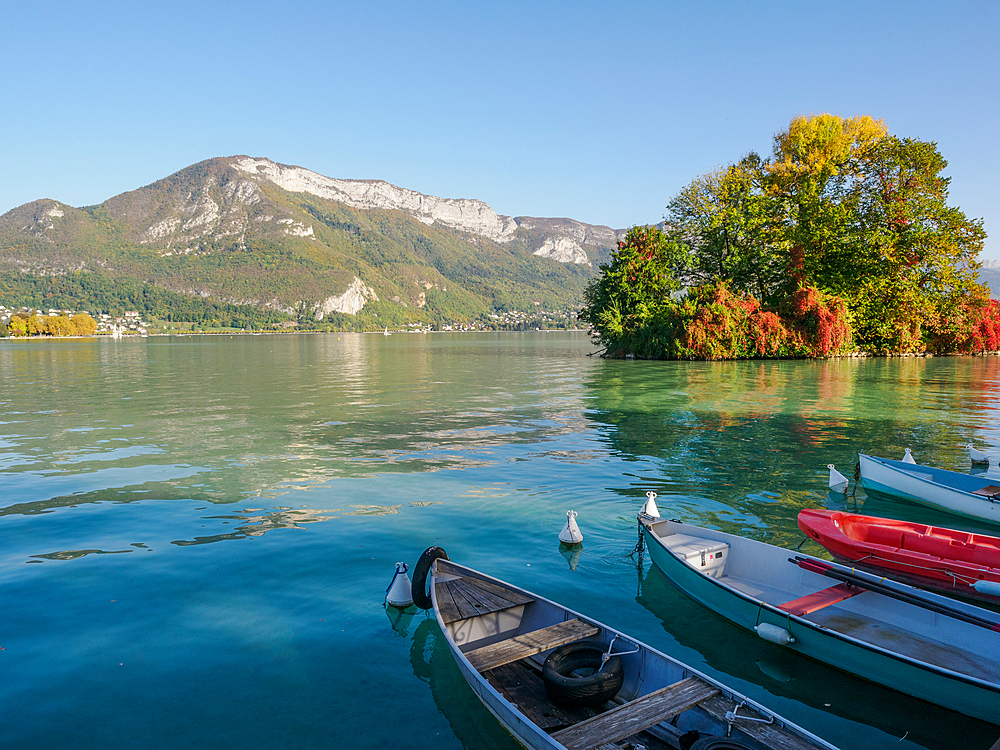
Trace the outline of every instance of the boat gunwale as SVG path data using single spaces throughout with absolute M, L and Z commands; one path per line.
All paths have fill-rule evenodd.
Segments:
M 888 462 L 893 460 L 867 454 L 859 453 L 859 461 L 863 458 L 876 463 L 882 467 L 896 473 L 903 474 L 910 478 L 920 482 L 945 489 L 949 491 L 958 493 L 968 498 L 992 504 L 997 502 L 986 496 L 937 481 L 923 477 L 906 469 L 895 466 Z M 935 472 L 947 472 L 961 476 L 972 476 L 949 470 L 918 464 L 906 464 L 910 466 L 915 466 Z M 921 503 L 930 502 L 907 494 L 907 496 Z M 862 472 L 861 482 L 865 489 L 869 489 L 865 484 L 865 478 Z M 933 503 L 934 507 L 940 507 Z
M 982 573 L 1000 573 L 1000 565 L 992 565 L 955 557 L 943 557 L 904 545 L 898 546 L 856 538 L 847 532 L 846 526 L 880 527 L 900 532 L 904 541 L 911 535 L 954 541 L 954 537 L 944 532 L 957 531 L 970 537 L 973 541 L 961 543 L 966 547 L 979 545 L 975 538 L 987 538 L 1000 542 L 1000 538 L 977 532 L 971 532 L 939 526 L 860 514 L 847 511 L 804 508 L 798 513 L 798 525 L 808 536 L 810 529 L 820 536 L 812 538 L 840 560 L 847 560 L 854 563 L 863 563 L 870 559 L 916 568 L 919 560 L 932 561 L 937 560 L 944 566 L 948 564 Z M 937 573 L 956 575 L 949 567 L 927 568 Z M 844 556 L 845 549 L 857 554 L 857 559 Z M 985 545 L 991 548 L 1000 556 L 1000 545 Z M 917 531 L 917 527 L 929 529 L 927 533 Z M 808 514 L 807 521 L 802 520 L 804 514 Z M 836 550 L 830 548 L 827 543 L 836 546 Z M 885 553 L 882 548 L 890 551 Z
M 682 679 L 692 676 L 697 677 L 718 690 L 721 695 L 738 703 L 742 702 L 762 715 L 772 718 L 775 723 L 787 731 L 813 743 L 822 750 L 839 750 L 837 747 L 806 729 L 788 720 L 749 697 L 738 692 L 696 669 L 623 632 L 584 615 L 564 605 L 507 582 L 448 559 L 443 561 L 448 564 L 463 569 L 494 583 L 501 584 L 570 615 L 601 629 L 607 633 L 620 638 L 679 668 L 682 672 Z M 436 583 L 439 558 L 431 567 L 429 575 L 432 602 L 435 618 L 453 653 L 457 654 L 469 671 L 478 676 L 478 682 L 482 685 L 509 710 L 530 726 L 535 727 L 537 736 L 544 736 L 556 748 L 564 748 L 522 712 L 498 690 L 474 667 L 454 640 L 444 623 L 437 604 Z M 510 731 L 514 731 L 487 705 L 488 710 Z
M 879 654 L 931 672 L 1000 694 L 1000 680 L 992 682 L 930 663 L 859 639 L 811 621 L 741 591 L 692 567 L 674 553 L 653 533 L 658 543 L 672 558 L 675 562 L 688 568 L 693 572 L 729 593 L 769 611 L 780 618 L 785 618 L 809 629 Z M 665 519 L 658 520 L 641 518 L 646 528 Z M 757 542 L 719 531 L 709 530 L 716 533 L 739 539 L 746 542 Z M 702 528 L 677 521 L 669 521 L 697 529 Z M 796 652 L 808 656 L 808 652 L 795 649 Z M 702 605 L 713 611 L 717 610 L 699 601 Z M 820 560 L 807 555 L 801 555 L 808 558 Z

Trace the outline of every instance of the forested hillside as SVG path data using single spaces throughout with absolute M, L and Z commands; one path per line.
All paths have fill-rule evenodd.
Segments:
M 479 201 L 438 199 L 379 182 L 334 180 L 297 168 L 245 156 L 204 161 L 148 186 L 112 198 L 101 204 L 77 209 L 47 198 L 18 207 L 0 218 L 0 301 L 8 305 L 106 310 L 138 309 L 165 319 L 214 320 L 265 327 L 286 320 L 367 330 L 415 322 L 429 325 L 476 320 L 503 311 L 576 310 L 597 263 L 607 260 L 618 236 L 615 231 L 570 220 L 502 217 Z

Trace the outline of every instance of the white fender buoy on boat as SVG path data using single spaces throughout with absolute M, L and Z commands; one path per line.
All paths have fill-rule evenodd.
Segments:
M 397 562 L 395 566 L 396 570 L 395 574 L 386 592 L 386 603 L 394 607 L 401 608 L 407 608 L 413 604 L 411 584 L 407 574 L 408 566 L 402 562 Z
M 753 628 L 761 638 L 770 642 L 780 645 L 784 645 L 795 642 L 795 638 L 791 636 L 789 631 L 779 626 L 768 623 L 761 623 Z
M 969 452 L 972 463 L 981 464 L 989 464 L 989 455 L 986 453 L 975 448 L 971 443 L 966 446 Z
M 988 580 L 978 580 L 972 583 L 972 588 L 976 590 L 979 594 L 984 594 L 996 597 L 1000 597 L 1000 583 Z
M 576 522 L 577 512 L 570 509 L 567 513 L 567 520 L 565 525 L 559 536 L 560 542 L 569 545 L 581 544 L 583 536 Z
M 904 463 L 912 464 L 916 464 L 911 452 L 911 448 L 906 448 L 904 454 L 903 458 L 900 460 Z
M 830 472 L 829 481 L 829 486 L 830 490 L 840 493 L 845 493 L 848 486 L 848 479 L 835 468 L 834 464 L 828 464 L 827 466 Z
M 656 494 L 654 491 L 647 491 L 646 495 L 647 500 L 642 509 L 641 514 L 651 518 L 659 518 L 660 516 L 658 509 L 655 502 Z

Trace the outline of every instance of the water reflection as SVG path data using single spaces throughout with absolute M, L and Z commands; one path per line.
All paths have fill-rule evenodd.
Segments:
M 106 502 L 130 503 L 145 499 L 156 488 L 155 499 L 180 499 L 197 498 L 205 493 L 181 491 L 172 488 L 170 479 L 188 478 L 199 474 L 204 470 L 187 467 L 158 467 L 130 470 L 112 468 L 103 471 L 52 477 L 25 473 L 12 475 L 0 474 L 0 482 L 11 478 L 4 489 L 12 495 L 21 498 L 41 495 L 64 488 L 79 488 L 73 494 L 52 496 L 45 499 L 18 502 L 0 509 L 0 517 L 18 515 L 35 515 L 49 513 L 61 509 Z M 135 483 L 128 481 L 145 476 L 150 481 Z M 97 485 L 99 489 L 87 490 L 88 485 Z
M 410 663 L 414 675 L 429 685 L 434 702 L 449 724 L 456 738 L 469 750 L 481 750 L 487 748 L 498 750 L 519 750 L 521 747 L 480 702 L 462 676 L 434 619 L 427 618 L 421 621 L 414 633 L 410 651 Z
M 566 560 L 571 570 L 575 571 L 579 563 L 583 548 L 582 544 L 569 545 L 564 543 L 560 543 L 559 548 L 559 552 Z
M 416 606 L 412 605 L 406 608 L 400 608 L 385 604 L 385 610 L 391 626 L 394 632 L 397 637 L 406 637 L 409 633 L 409 628 L 412 622 L 414 616 L 419 610 Z
M 241 525 L 226 533 L 196 537 L 191 540 L 175 540 L 170 543 L 179 546 L 189 546 L 263 536 L 267 532 L 279 529 L 302 529 L 305 524 L 340 518 L 337 510 L 320 510 L 300 509 L 298 510 L 280 510 L 275 512 L 255 515 L 241 514 L 218 516 L 207 516 L 206 520 L 238 521 Z M 247 513 L 253 513 L 252 509 Z
M 107 554 L 118 554 L 134 552 L 136 550 L 112 550 L 90 549 L 82 550 L 69 550 L 44 554 L 31 555 L 30 557 L 35 558 L 54 560 L 71 560 L 94 554 L 102 555 Z
M 634 484 L 618 491 L 631 499 L 639 490 L 655 489 L 673 513 L 682 518 L 753 536 L 780 534 L 779 544 L 797 535 L 793 521 L 800 508 L 845 501 L 828 496 L 826 463 L 834 463 L 850 476 L 858 451 L 900 457 L 907 446 L 932 465 L 964 471 L 971 468 L 967 452 L 959 446 L 975 439 L 988 443 L 997 422 L 999 360 L 995 358 L 963 358 L 721 363 L 610 363 L 591 371 L 585 382 L 591 407 L 586 413 L 600 439 L 624 462 L 652 461 L 658 470 L 646 489 Z

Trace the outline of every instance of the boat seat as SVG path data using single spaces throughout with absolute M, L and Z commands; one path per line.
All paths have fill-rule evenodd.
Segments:
M 992 500 L 996 498 L 1000 493 L 1000 486 L 994 485 L 989 485 L 973 491 L 972 494 L 982 495 Z
M 592 750 L 606 744 L 619 741 L 667 720 L 718 694 L 718 689 L 696 677 L 690 677 L 624 704 L 550 735 L 569 750 Z
M 533 599 L 516 590 L 504 587 L 491 582 L 469 576 L 437 581 L 435 587 L 439 613 L 446 624 L 456 621 L 493 613 L 519 605 L 530 603 Z
M 867 529 L 864 540 L 869 543 L 883 545 L 897 549 L 902 548 L 904 544 L 902 531 L 897 529 L 891 529 L 883 527 L 873 526 Z
M 845 583 L 841 583 L 826 589 L 777 605 L 778 608 L 793 615 L 802 616 L 845 600 L 865 591 L 865 589 L 849 585 Z
M 551 649 L 595 635 L 600 632 L 600 628 L 575 618 L 558 624 L 512 637 L 465 653 L 466 657 L 477 671 L 482 672 L 532 656 Z
M 745 734 L 761 743 L 764 747 L 785 750 L 816 750 L 816 745 L 790 732 L 776 723 L 741 721 L 739 717 L 756 718 L 767 718 L 749 706 L 739 706 L 731 699 L 719 694 L 702 702 L 698 705 L 710 715 L 723 722 L 727 722 L 727 713 L 736 710 L 737 716 L 735 726 Z

